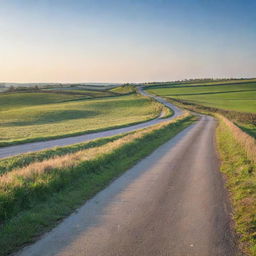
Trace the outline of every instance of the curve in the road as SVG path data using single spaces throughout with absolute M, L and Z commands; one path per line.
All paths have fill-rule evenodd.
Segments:
M 70 137 L 51 140 L 45 141 L 28 143 L 24 144 L 17 145 L 4 147 L 0 148 L 0 159 L 25 153 L 38 151 L 55 147 L 61 146 L 65 146 L 78 143 L 89 141 L 94 139 L 108 137 L 116 135 L 123 133 L 129 132 L 148 127 L 159 123 L 164 121 L 173 119 L 178 116 L 183 112 L 177 107 L 161 98 L 147 93 L 140 88 L 138 90 L 142 95 L 146 96 L 151 97 L 170 108 L 174 111 L 174 115 L 169 118 L 164 119 L 158 118 L 153 120 L 138 124 L 122 128 L 118 128 L 116 129 L 99 132 L 76 136 Z

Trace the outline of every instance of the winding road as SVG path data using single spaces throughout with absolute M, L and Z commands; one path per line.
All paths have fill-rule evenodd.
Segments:
M 108 137 L 116 135 L 123 133 L 129 132 L 148 127 L 159 123 L 164 121 L 173 119 L 180 115 L 181 115 L 182 111 L 178 108 L 172 104 L 156 96 L 149 94 L 145 92 L 140 88 L 138 90 L 142 95 L 152 97 L 158 101 L 162 103 L 173 110 L 175 114 L 168 118 L 164 119 L 158 118 L 138 124 L 116 129 L 98 132 L 64 138 L 57 139 L 37 142 L 28 143 L 24 144 L 9 146 L 0 148 L 0 159 L 17 155 L 25 153 L 33 152 L 61 146 L 65 146 L 69 145 L 88 141 L 100 138 Z
M 180 133 L 157 149 L 151 154 L 126 172 L 105 189 L 100 192 L 50 232 L 44 235 L 35 243 L 22 249 L 15 255 L 22 256 L 233 256 L 238 255 L 236 244 L 231 225 L 229 200 L 225 189 L 223 179 L 219 171 L 219 162 L 215 147 L 215 141 L 214 137 L 216 125 L 215 119 L 208 116 L 202 116 L 199 121 L 188 127 Z M 181 110 L 175 110 L 175 115 L 179 114 Z

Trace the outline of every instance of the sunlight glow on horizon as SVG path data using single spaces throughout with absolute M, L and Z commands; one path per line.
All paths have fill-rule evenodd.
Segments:
M 46 0 L 36 1 L 29 0 L 25 1 L 12 0 L 0 3 L 0 82 L 114 82 L 128 82 L 169 81 L 189 78 L 256 77 L 256 15 L 254 11 L 256 7 L 256 2 L 251 0 L 245 2 L 241 0 L 206 1 L 178 0 L 163 1 L 143 0 L 138 3 L 134 0 L 114 1 L 101 0 L 97 1 L 72 1 L 62 0 L 50 1 Z

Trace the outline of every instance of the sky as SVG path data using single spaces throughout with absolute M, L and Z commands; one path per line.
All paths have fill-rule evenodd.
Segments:
M 0 82 L 65 82 L 69 83 L 88 82 L 135 82 L 168 81 L 193 78 L 256 77 L 256 0 L 102 0 L 0 0 Z

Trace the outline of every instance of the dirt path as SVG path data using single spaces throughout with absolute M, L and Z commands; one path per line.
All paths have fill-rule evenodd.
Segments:
M 187 128 L 171 140 L 160 147 L 149 156 L 141 161 L 90 200 L 75 213 L 66 219 L 62 223 L 31 246 L 26 247 L 16 255 L 23 256 L 171 256 L 233 256 L 237 255 L 230 224 L 230 211 L 226 193 L 223 184 L 223 180 L 219 170 L 219 164 L 214 143 L 214 136 L 216 121 L 211 117 L 204 116 L 197 123 Z
M 178 116 L 181 115 L 182 111 L 170 103 L 158 97 L 145 93 L 141 90 L 138 91 L 145 96 L 149 96 L 154 98 L 168 107 L 169 107 L 174 111 L 174 115 L 172 117 L 165 119 L 158 118 L 153 120 L 130 126 L 122 128 L 119 128 L 111 130 L 93 133 L 83 135 L 64 138 L 45 141 L 29 143 L 11 146 L 5 147 L 0 147 L 0 159 L 24 153 L 33 152 L 51 148 L 59 146 L 63 146 L 89 141 L 94 139 L 108 137 L 123 133 L 129 132 L 148 127 L 153 125 L 164 121 L 173 119 Z

